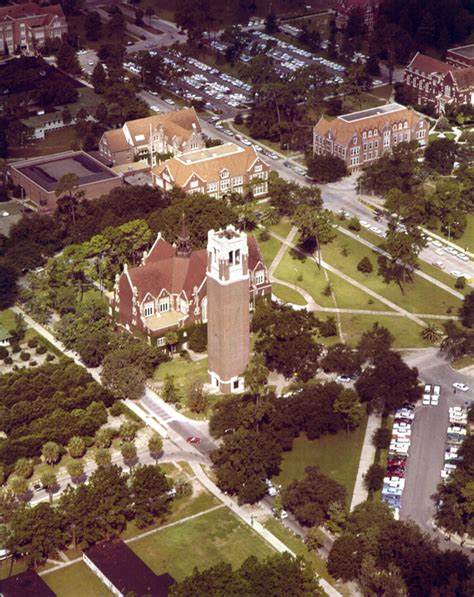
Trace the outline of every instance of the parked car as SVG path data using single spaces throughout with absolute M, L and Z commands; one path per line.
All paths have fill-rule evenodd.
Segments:
M 338 377 L 337 375 L 336 381 L 339 383 L 348 383 L 352 381 L 352 378 L 349 376 L 343 375 L 339 375 Z
M 463 383 L 459 382 L 456 382 L 452 384 L 452 385 L 455 390 L 459 390 L 463 392 L 465 392 L 469 391 L 470 387 Z
M 201 442 L 201 438 L 196 436 L 190 436 L 186 438 L 186 441 L 191 444 L 200 444 Z

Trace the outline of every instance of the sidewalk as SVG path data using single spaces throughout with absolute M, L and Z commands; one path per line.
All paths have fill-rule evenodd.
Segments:
M 368 492 L 364 484 L 364 477 L 367 471 L 374 461 L 376 449 L 372 442 L 372 437 L 375 431 L 381 424 L 381 417 L 373 414 L 368 417 L 368 419 L 363 444 L 360 457 L 359 465 L 350 508 L 351 511 L 359 504 L 367 500 Z
M 288 552 L 296 558 L 296 554 L 289 549 L 286 545 L 266 529 L 262 524 L 255 520 L 254 516 L 247 512 L 232 499 L 219 490 L 218 488 L 207 476 L 200 465 L 196 463 L 189 463 L 192 469 L 198 479 L 207 490 L 220 500 L 244 522 L 252 528 L 257 533 L 271 545 L 274 549 L 280 553 Z M 324 591 L 331 597 L 341 596 L 341 594 L 325 580 L 319 576 L 320 584 Z

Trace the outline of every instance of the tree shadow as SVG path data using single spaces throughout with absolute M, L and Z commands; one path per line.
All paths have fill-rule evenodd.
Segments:
M 377 274 L 382 278 L 384 283 L 388 285 L 392 282 L 395 282 L 398 286 L 400 290 L 403 295 L 405 294 L 405 290 L 402 283 L 404 271 L 404 268 L 400 265 L 392 262 L 386 257 L 380 254 L 377 259 L 378 267 Z

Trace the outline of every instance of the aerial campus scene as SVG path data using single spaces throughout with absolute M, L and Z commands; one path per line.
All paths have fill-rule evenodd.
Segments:
M 474 587 L 474 4 L 467 0 L 0 0 L 0 597 L 313 597 L 473 597 Z

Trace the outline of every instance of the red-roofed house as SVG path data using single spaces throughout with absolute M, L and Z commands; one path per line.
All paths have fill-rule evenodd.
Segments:
M 193 324 L 207 322 L 207 288 L 206 284 L 207 250 L 193 251 L 184 226 L 176 246 L 170 244 L 159 234 L 149 252 L 145 253 L 140 266 L 130 268 L 126 266 L 115 284 L 115 301 L 113 305 L 119 326 L 131 332 L 140 332 L 149 337 L 162 337 L 170 330 Z M 271 295 L 271 284 L 256 239 L 248 236 L 250 286 L 249 307 L 251 309 L 257 296 Z M 164 339 L 158 340 L 158 344 L 164 344 Z
M 47 39 L 61 38 L 68 33 L 67 23 L 61 5 L 41 6 L 35 3 L 26 3 L 0 7 L 0 54 L 12 54 L 19 48 L 22 52 L 33 53 L 40 47 L 44 45 Z
M 366 26 L 368 31 L 372 31 L 377 17 L 380 3 L 380 0 L 341 0 L 336 7 L 336 17 L 335 21 L 337 28 L 342 30 L 346 28 L 350 15 L 353 10 L 358 9 L 362 11 L 364 16 L 364 23 Z
M 451 103 L 457 106 L 465 104 L 474 104 L 474 68 L 461 68 L 435 59 L 418 52 L 407 66 L 404 75 L 404 84 L 413 90 L 416 103 L 423 105 L 432 104 L 437 114 L 442 113 L 446 105 Z

